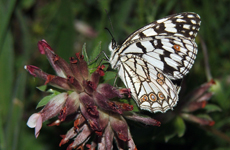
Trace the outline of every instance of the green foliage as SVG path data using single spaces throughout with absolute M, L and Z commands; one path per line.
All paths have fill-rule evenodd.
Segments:
M 45 106 L 51 99 L 61 93 L 57 91 L 52 89 L 50 89 L 46 91 L 53 94 L 51 94 L 42 98 L 39 102 L 36 107 L 36 109 L 40 107 Z
M 44 39 L 48 42 L 58 55 L 67 60 L 77 52 L 82 52 L 86 60 L 90 62 L 103 50 L 109 55 L 108 46 L 112 38 L 104 28 L 107 27 L 111 30 L 116 40 L 120 43 L 131 33 L 144 25 L 162 17 L 175 13 L 189 11 L 198 13 L 201 17 L 201 29 L 196 40 L 198 44 L 199 52 L 194 66 L 184 81 L 184 87 L 182 87 L 182 94 L 187 93 L 211 78 L 206 73 L 209 71 L 216 84 L 211 90 L 215 95 L 209 100 L 209 104 L 203 110 L 210 112 L 210 116 L 216 123 L 211 130 L 183 120 L 178 116 L 167 123 L 162 122 L 162 126 L 145 128 L 136 127 L 131 129 L 131 133 L 136 136 L 134 138 L 138 149 L 172 149 L 189 149 L 194 150 L 198 149 L 207 150 L 212 149 L 221 150 L 228 149 L 230 145 L 230 122 L 229 118 L 230 106 L 230 83 L 229 79 L 230 69 L 230 43 L 229 39 L 230 35 L 230 17 L 229 13 L 230 1 L 226 0 L 219 1 L 209 0 L 197 1 L 199 0 L 188 0 L 184 1 L 172 0 L 152 0 L 140 1 L 128 0 L 124 1 L 120 0 L 112 0 L 94 1 L 90 0 L 80 1 L 71 1 L 61 0 L 57 1 L 13 0 L 0 0 L 0 113 L 0 149 L 4 150 L 9 149 L 27 150 L 32 149 L 59 149 L 57 141 L 60 141 L 59 134 L 65 134 L 67 129 L 57 128 L 58 132 L 42 132 L 42 136 L 37 140 L 32 136 L 34 132 L 26 127 L 26 122 L 29 116 L 36 111 L 35 108 L 39 99 L 45 99 L 49 101 L 50 97 L 45 97 L 35 87 L 44 83 L 44 81 L 36 80 L 23 69 L 24 65 L 32 64 L 42 68 L 43 71 L 54 74 L 45 56 L 40 55 L 36 44 L 39 40 Z M 106 74 L 103 80 L 112 85 L 117 72 L 106 65 Z M 102 54 L 90 67 L 93 71 L 104 57 Z M 78 22 L 83 22 L 94 30 L 86 29 L 75 26 Z M 124 98 L 123 102 L 134 104 L 134 112 L 139 110 L 132 99 L 128 100 Z M 208 71 L 204 61 L 205 56 L 209 58 L 209 69 Z M 48 140 L 44 140 L 46 136 L 52 137 L 56 141 L 52 143 Z M 105 9 L 107 10 L 113 25 L 113 29 L 110 25 Z M 123 84 L 118 79 L 117 85 L 122 88 Z M 38 104 L 39 107 L 48 101 L 42 100 L 42 104 Z M 208 55 L 206 55 L 204 46 L 206 46 Z M 200 117 L 210 118 L 206 114 Z M 164 116 L 170 115 L 167 111 Z M 154 119 L 156 114 L 151 114 Z M 93 31 L 89 33 L 85 31 Z
M 87 62 L 89 62 L 89 59 L 86 48 L 86 43 L 84 43 L 82 50 L 82 55 L 84 56 L 84 60 Z
M 43 92 L 45 92 L 47 87 L 47 85 L 43 85 L 36 88 Z
M 220 113 L 222 111 L 220 107 L 216 105 L 212 104 L 207 104 L 205 107 L 205 108 L 208 113 L 213 112 L 219 111 Z
M 185 134 L 186 128 L 186 126 L 184 120 L 179 116 L 178 116 L 170 123 L 171 127 L 170 126 L 171 130 L 169 130 L 165 133 L 164 138 L 165 142 L 167 142 L 171 139 L 176 136 L 181 137 Z

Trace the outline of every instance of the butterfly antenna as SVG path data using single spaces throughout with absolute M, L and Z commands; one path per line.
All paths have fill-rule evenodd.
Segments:
M 108 31 L 111 36 L 113 41 L 115 41 L 115 40 L 112 34 L 108 28 L 107 27 L 103 28 L 106 29 Z
M 114 37 L 113 36 L 113 35 L 108 28 L 105 28 L 110 34 L 112 38 L 112 47 L 114 50 L 117 46 L 117 42 L 116 42 Z M 106 9 L 105 10 L 105 11 L 108 17 L 113 34 L 114 32 L 112 22 L 108 13 Z
M 114 33 L 112 22 L 108 13 L 106 9 L 105 10 L 105 11 L 108 17 L 112 31 Z
M 112 47 L 113 49 L 117 47 L 117 43 L 114 38 L 112 34 L 108 28 L 106 26 L 105 28 L 110 34 L 112 38 Z

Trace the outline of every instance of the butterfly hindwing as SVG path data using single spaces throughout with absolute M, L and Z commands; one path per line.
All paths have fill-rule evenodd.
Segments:
M 132 95 L 141 109 L 150 110 L 152 111 L 150 112 L 164 112 L 169 109 L 176 105 L 178 98 L 177 92 L 178 92 L 176 87 L 174 85 L 171 80 L 166 77 L 163 73 L 154 67 L 150 65 L 143 59 L 137 56 L 130 54 L 127 55 L 122 57 L 121 58 L 121 65 L 118 73 L 125 85 L 131 89 Z

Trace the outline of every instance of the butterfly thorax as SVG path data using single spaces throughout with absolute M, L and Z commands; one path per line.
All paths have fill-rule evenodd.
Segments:
M 110 62 L 112 68 L 114 69 L 119 67 L 120 63 L 119 64 L 120 54 L 119 56 L 118 52 L 120 48 L 120 45 L 118 45 L 113 49 L 112 45 L 113 45 L 112 41 L 109 46 L 109 50 L 111 51 L 111 54 L 109 62 Z

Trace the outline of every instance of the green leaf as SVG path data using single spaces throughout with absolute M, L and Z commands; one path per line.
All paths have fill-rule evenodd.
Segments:
M 88 64 L 89 60 L 88 55 L 86 49 L 86 44 L 85 42 L 82 48 L 82 54 L 84 57 L 84 59 Z
M 57 94 L 61 93 L 60 92 L 56 90 L 52 89 L 48 89 L 47 92 Z
M 59 92 L 55 91 L 57 92 L 54 92 L 54 93 L 43 98 L 38 104 L 36 108 L 36 109 L 45 105 L 54 97 L 59 94 L 61 93 Z
M 88 56 L 92 59 L 94 59 L 98 57 L 98 55 L 101 51 L 101 42 L 102 44 L 101 40 L 95 48 L 94 48 L 90 54 L 92 55 Z
M 200 114 L 196 115 L 197 117 L 208 120 L 212 120 L 212 119 L 209 115 L 205 114 Z
M 101 60 L 100 62 L 96 62 L 92 63 L 88 66 L 89 70 L 90 75 L 91 74 L 96 71 L 99 65 L 101 66 L 102 64 L 106 67 L 102 70 L 104 70 L 105 74 L 107 74 L 107 72 L 105 72 L 109 66 L 110 65 L 101 63 Z
M 104 74 L 104 79 L 106 82 L 110 80 L 113 80 L 113 82 L 115 78 L 117 74 L 117 73 L 113 71 L 106 71 L 105 76 Z
M 47 85 L 43 85 L 36 88 L 43 92 L 45 92 L 47 87 Z
M 29 9 L 33 6 L 31 5 L 34 5 L 36 1 L 34 0 L 24 0 L 19 2 L 20 4 L 19 5 L 24 9 Z
M 130 105 L 133 105 L 133 110 L 131 111 L 138 112 L 140 111 L 139 108 L 136 103 L 132 98 L 128 98 L 126 99 L 119 99 L 119 102 L 126 103 Z
M 132 103 L 133 107 L 133 110 L 131 111 L 137 112 L 141 111 L 140 110 L 136 103 L 134 103 L 136 102 Z M 134 101 L 132 98 L 131 101 Z
M 213 104 L 207 104 L 205 107 L 205 108 L 208 113 L 213 112 L 219 111 L 219 112 L 223 110 L 218 106 Z
M 43 92 L 56 93 L 61 93 L 59 91 L 52 89 L 48 89 L 47 91 L 47 85 L 43 85 L 36 88 Z
M 184 121 L 181 117 L 177 116 L 179 117 L 176 117 L 174 122 L 174 126 L 176 130 L 176 132 L 178 136 L 178 137 L 182 137 L 184 135 L 186 128 Z
M 5 148 L 6 146 L 5 142 L 6 144 L 6 142 L 4 134 L 4 130 L 3 126 L 4 128 L 3 123 L 3 119 L 0 119 L 0 142 L 2 143 L 1 146 L 2 149 L 7 149 Z M 2 115 L 2 114 L 1 113 L 1 115 Z
M 4 50 L 3 45 L 5 45 L 4 41 L 5 42 L 7 43 L 9 41 L 5 41 L 5 40 L 9 33 L 8 34 L 8 29 L 10 24 L 10 20 L 14 11 L 15 7 L 15 6 L 17 2 L 16 0 L 12 0 L 8 1 L 0 1 L 0 22 L 1 26 L 0 31 L 0 53 L 2 56 L 2 51 Z
M 15 63 L 13 44 L 13 39 L 12 35 L 10 31 L 9 32 L 8 30 L 7 35 L 4 39 L 5 39 L 5 41 L 0 47 L 2 46 L 1 52 L 0 55 L 0 96 L 0 108 L 1 116 L 4 116 L 3 121 L 4 121 L 9 107 L 11 103 L 12 99 L 12 90 L 15 79 L 14 75 L 15 73 L 14 63 Z
M 230 94 L 226 94 L 228 90 L 226 89 L 229 89 L 225 87 L 222 80 L 222 83 L 220 80 L 216 79 L 215 80 L 215 84 L 211 86 L 210 91 L 212 91 L 214 94 L 215 92 L 214 99 L 216 99 L 215 103 L 219 105 L 217 106 L 219 106 L 224 110 L 225 110 L 229 109 L 230 103 L 228 96 Z M 226 82 L 225 80 L 224 82 Z
M 8 117 L 7 122 L 7 127 L 5 132 L 7 135 L 7 139 L 6 139 L 8 147 L 14 147 L 11 149 L 15 149 L 18 147 L 20 139 L 19 137 L 21 130 L 20 124 L 22 123 L 21 119 L 23 115 L 23 104 L 25 103 L 24 92 L 25 94 L 26 78 L 27 73 L 23 70 L 21 70 L 16 77 L 16 81 L 14 86 L 13 99 L 13 103 L 11 104 L 11 108 L 9 112 L 10 115 L 6 117 Z M 14 126 L 17 125 L 19 126 Z
M 167 135 L 166 135 L 164 139 L 165 139 L 165 142 L 167 142 L 172 138 L 177 135 L 176 134 L 174 131 L 174 133 Z
M 179 136 L 177 137 L 182 137 L 184 135 L 186 128 L 184 121 L 181 117 L 177 116 L 173 121 L 172 123 L 173 125 L 172 129 L 167 132 L 167 136 L 166 134 L 164 138 L 165 140 L 165 142 L 167 142 L 172 138 L 177 135 Z

